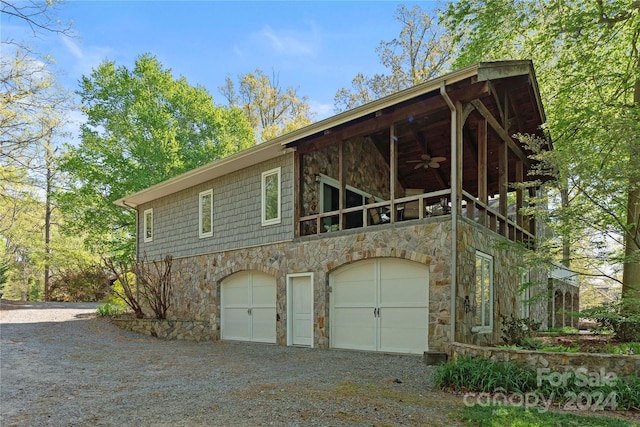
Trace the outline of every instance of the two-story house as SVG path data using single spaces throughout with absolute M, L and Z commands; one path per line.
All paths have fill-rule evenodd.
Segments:
M 438 351 L 449 341 L 483 344 L 500 342 L 500 315 L 523 313 L 517 288 L 524 281 L 547 278 L 519 268 L 517 254 L 501 242 L 518 242 L 534 250 L 535 221 L 521 212 L 538 189 L 519 185 L 539 178 L 528 174 L 534 165 L 529 152 L 513 135 L 519 132 L 543 136 L 540 128 L 545 119 L 533 67 L 530 61 L 479 63 L 337 115 L 223 159 L 211 163 L 116 201 L 120 205 L 138 211 L 137 252 L 151 260 L 173 255 L 173 298 L 168 318 L 205 322 L 215 339 L 266 342 L 287 345 L 409 353 Z

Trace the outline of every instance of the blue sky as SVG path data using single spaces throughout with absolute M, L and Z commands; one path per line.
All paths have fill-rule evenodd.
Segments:
M 402 25 L 392 17 L 399 3 L 410 7 L 416 4 L 429 11 L 439 5 L 432 1 L 405 3 L 389 1 L 288 1 L 284 2 L 264 1 L 72 1 L 60 5 L 55 16 L 63 21 L 73 21 L 74 38 L 48 34 L 34 37 L 23 22 L 2 17 L 2 38 L 27 39 L 39 52 L 49 54 L 55 60 L 60 82 L 71 90 L 76 90 L 78 80 L 106 58 L 131 68 L 136 57 L 144 53 L 153 53 L 166 68 L 170 68 L 175 76 L 184 76 L 191 85 L 202 85 L 213 95 L 215 104 L 224 104 L 225 100 L 218 90 L 228 76 L 233 78 L 259 68 L 268 74 L 278 73 L 281 87 L 296 87 L 299 95 L 307 96 L 316 120 L 333 115 L 333 97 L 338 89 L 350 86 L 352 78 L 359 72 L 369 75 L 385 72 L 375 51 L 381 40 L 388 41 L 399 35 Z

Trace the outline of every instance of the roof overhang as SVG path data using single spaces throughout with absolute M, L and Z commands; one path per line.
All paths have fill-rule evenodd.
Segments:
M 271 141 L 247 149 L 225 158 L 207 164 L 157 184 L 133 194 L 118 199 L 114 203 L 119 206 L 131 208 L 135 208 L 140 205 L 225 175 L 232 172 L 281 156 L 289 151 L 277 142 Z

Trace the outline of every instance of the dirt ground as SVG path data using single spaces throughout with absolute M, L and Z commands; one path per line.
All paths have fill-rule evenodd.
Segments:
M 31 303 L 27 305 L 3 305 L 0 314 L 0 426 L 180 426 L 275 425 L 308 426 L 389 425 L 462 425 L 452 416 L 463 408 L 462 398 L 432 389 L 431 368 L 423 365 L 421 357 L 287 347 L 249 343 L 164 341 L 123 331 L 105 319 L 94 317 L 95 304 Z
M 288 426 L 412 426 L 462 426 L 458 415 L 464 408 L 463 397 L 442 392 L 434 388 L 432 378 L 433 368 L 423 365 L 421 357 L 347 351 L 298 348 L 249 343 L 165 341 L 120 330 L 107 319 L 95 317 L 96 304 L 52 303 L 2 304 L 0 308 L 0 426 L 258 426 L 265 425 Z M 622 413 L 616 417 L 630 418 Z

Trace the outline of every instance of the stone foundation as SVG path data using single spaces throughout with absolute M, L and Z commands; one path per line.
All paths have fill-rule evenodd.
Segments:
M 535 369 L 540 368 L 546 368 L 553 372 L 562 372 L 579 368 L 585 369 L 589 372 L 598 372 L 613 373 L 618 376 L 627 376 L 640 372 L 640 355 L 601 354 L 587 353 L 544 352 L 538 351 L 518 350 L 479 346 L 459 343 L 450 343 L 445 346 L 450 359 L 454 359 L 458 356 L 469 355 L 477 356 L 497 361 L 519 361 Z

